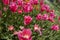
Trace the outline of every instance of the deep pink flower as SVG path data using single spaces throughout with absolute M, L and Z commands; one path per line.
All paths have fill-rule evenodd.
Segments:
M 36 5 L 40 2 L 38 0 L 33 0 L 34 5 Z
M 29 25 L 27 24 L 31 23 L 32 19 L 31 16 L 24 16 L 24 25 Z
M 42 20 L 48 20 L 48 14 L 44 14 L 42 17 Z
M 24 29 L 19 33 L 18 34 L 18 39 L 21 40 L 32 40 L 32 35 L 31 37 L 32 33 L 31 29 Z
M 23 4 L 23 0 L 17 0 L 17 4 L 20 6 L 24 5 Z
M 50 10 L 50 9 L 49 5 L 45 4 L 44 3 L 41 7 L 41 11 L 45 11 L 49 12 Z
M 8 27 L 8 30 L 12 31 L 13 29 L 14 31 L 14 25 L 13 27 L 12 25 Z
M 34 31 L 38 31 L 39 29 L 38 25 L 36 23 L 34 26 Z
M 44 0 L 40 0 L 40 5 L 43 5 L 44 4 Z
M 41 20 L 42 16 L 41 14 L 38 14 L 36 17 L 37 20 Z
M 9 7 L 12 12 L 16 12 L 18 8 L 18 6 L 15 2 L 11 2 L 9 6 Z
M 51 29 L 57 31 L 59 30 L 59 25 L 52 25 Z
M 9 4 L 9 0 L 2 0 L 2 1 L 4 5 L 8 5 Z
M 32 11 L 33 10 L 33 6 L 29 3 L 25 4 L 27 5 L 23 5 L 23 11 L 26 13 L 28 13 Z

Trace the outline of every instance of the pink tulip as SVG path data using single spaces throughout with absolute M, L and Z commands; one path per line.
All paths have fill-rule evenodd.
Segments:
M 51 29 L 57 31 L 59 30 L 59 25 L 52 25 Z
M 24 29 L 19 33 L 18 34 L 18 39 L 21 40 L 32 40 L 32 35 L 31 37 L 32 33 L 31 29 Z
M 26 25 L 30 24 L 32 20 L 31 16 L 24 16 L 24 25 Z
M 12 12 L 16 12 L 18 8 L 18 6 L 15 2 L 11 2 L 9 6 L 9 7 Z

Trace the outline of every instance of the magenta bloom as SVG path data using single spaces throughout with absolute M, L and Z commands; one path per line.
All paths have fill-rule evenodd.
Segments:
M 49 16 L 48 21 L 53 22 L 54 22 L 54 18 L 52 17 L 50 17 Z
M 4 5 L 8 5 L 9 4 L 9 0 L 2 0 L 2 1 Z
M 32 40 L 32 35 L 31 37 L 32 33 L 31 29 L 24 29 L 19 33 L 18 34 L 18 39 L 21 40 Z
M 15 2 L 11 2 L 9 6 L 9 7 L 12 12 L 16 12 L 18 8 L 18 6 Z
M 42 17 L 42 20 L 48 20 L 48 14 L 44 14 Z
M 54 25 L 50 28 L 53 30 L 58 31 L 59 29 L 59 25 Z
M 54 18 L 57 16 L 53 13 L 55 12 L 50 12 L 50 16 Z
M 44 4 L 44 0 L 40 0 L 40 5 L 43 5 Z
M 43 4 L 41 7 L 41 11 L 45 11 L 49 12 L 50 10 L 50 9 L 49 5 Z
M 17 0 L 17 4 L 20 6 L 24 5 L 23 4 L 23 0 Z
M 31 23 L 32 19 L 31 16 L 24 16 L 24 25 L 29 25 L 27 24 Z
M 32 11 L 33 10 L 33 6 L 29 3 L 25 4 L 27 5 L 23 5 L 23 11 L 26 13 L 28 13 Z
M 42 16 L 41 14 L 38 14 L 36 17 L 37 20 L 41 20 Z
M 40 2 L 38 0 L 33 0 L 34 5 L 36 5 Z

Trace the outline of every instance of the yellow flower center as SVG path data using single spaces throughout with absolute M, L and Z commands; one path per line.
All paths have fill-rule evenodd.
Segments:
M 28 39 L 29 37 L 29 35 L 23 35 L 25 36 L 23 37 Z

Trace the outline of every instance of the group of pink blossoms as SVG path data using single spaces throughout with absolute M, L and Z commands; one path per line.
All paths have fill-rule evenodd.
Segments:
M 2 1 L 4 5 L 8 5 L 10 10 L 13 12 L 19 12 L 17 13 L 22 14 L 22 12 L 27 13 L 32 12 L 34 9 L 33 5 L 38 5 L 39 3 L 40 7 L 40 12 L 42 12 L 36 15 L 36 19 L 37 21 L 41 20 L 45 21 L 46 20 L 53 22 L 55 22 L 54 19 L 56 16 L 54 13 L 54 10 L 51 10 L 49 6 L 50 5 L 44 4 L 44 0 L 39 0 L 41 1 L 37 0 L 2 0 Z M 32 32 L 30 28 L 22 28 L 22 31 L 16 32 L 13 34 L 17 34 L 19 39 L 20 40 L 32 40 Z M 28 16 L 24 16 L 24 24 L 25 26 L 31 23 L 33 19 L 31 16 L 27 15 Z M 35 24 L 34 27 L 34 31 L 38 31 L 40 34 L 41 36 L 42 34 L 42 30 L 44 30 L 44 29 L 39 27 L 38 24 Z M 53 25 L 52 25 L 51 29 L 57 31 L 59 30 L 59 25 L 55 24 Z M 9 26 L 8 28 L 9 30 L 13 30 L 15 28 L 13 26 Z M 44 15 L 43 12 L 46 11 L 46 13 Z M 59 19 L 60 21 L 60 16 Z

